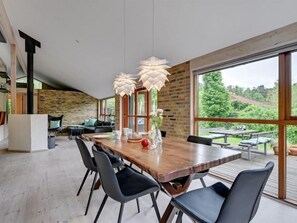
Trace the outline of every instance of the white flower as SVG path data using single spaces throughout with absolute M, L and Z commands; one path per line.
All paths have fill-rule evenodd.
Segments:
M 156 116 L 156 113 L 154 112 L 150 112 L 150 116 Z
M 162 116 L 163 112 L 163 109 L 157 109 L 157 113 L 160 113 Z

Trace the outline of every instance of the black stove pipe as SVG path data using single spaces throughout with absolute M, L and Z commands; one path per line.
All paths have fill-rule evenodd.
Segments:
M 25 50 L 27 53 L 27 114 L 33 114 L 34 112 L 34 86 L 33 81 L 34 77 L 33 73 L 34 63 L 34 58 L 35 48 L 36 46 L 40 48 L 41 46 L 40 42 L 36 40 L 19 30 L 19 33 L 21 37 L 25 39 Z

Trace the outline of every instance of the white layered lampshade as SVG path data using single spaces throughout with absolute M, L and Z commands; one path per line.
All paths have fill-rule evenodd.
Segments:
M 170 68 L 171 67 L 167 65 L 168 63 L 169 62 L 165 59 L 159 59 L 155 57 L 151 57 L 146 60 L 140 62 L 140 66 L 139 68 L 140 72 L 138 74 L 140 77 L 139 81 L 143 81 L 143 86 L 149 91 L 153 89 L 159 90 L 165 85 L 165 81 L 169 81 L 167 77 L 167 75 L 171 75 L 170 74 L 166 69 Z
M 131 95 L 134 91 L 136 87 L 136 83 L 135 78 L 132 77 L 132 75 L 123 73 L 120 73 L 115 79 L 113 83 L 114 87 L 114 89 L 116 92 L 116 94 L 118 94 L 122 97 L 125 95 Z

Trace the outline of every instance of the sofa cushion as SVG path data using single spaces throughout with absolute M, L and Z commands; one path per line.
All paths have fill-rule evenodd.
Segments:
M 84 125 L 87 126 L 94 126 L 94 125 L 97 120 L 98 119 L 89 118 L 91 119 L 85 119 Z
M 56 121 L 51 120 L 50 123 L 50 128 L 49 126 L 50 129 L 59 128 L 60 126 L 60 120 L 54 120 Z

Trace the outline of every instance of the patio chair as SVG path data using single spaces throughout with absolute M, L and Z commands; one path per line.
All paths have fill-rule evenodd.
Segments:
M 181 223 L 183 213 L 184 213 L 194 220 L 203 223 L 228 223 L 232 222 L 241 223 L 247 223 L 251 221 L 257 212 L 263 190 L 274 166 L 274 162 L 268 162 L 264 168 L 252 170 L 246 170 L 239 173 L 230 189 L 220 182 L 208 187 L 194 190 L 181 195 L 171 200 L 171 205 L 180 210 L 176 221 L 176 223 Z
M 77 196 L 79 195 L 81 190 L 90 171 L 93 172 L 95 172 L 89 196 L 86 209 L 85 211 L 85 215 L 87 215 L 90 202 L 91 202 L 93 192 L 96 180 L 97 180 L 98 173 L 96 163 L 93 156 L 92 158 L 87 147 L 83 140 L 78 137 L 76 137 L 75 140 L 76 142 L 82 157 L 83 162 L 87 170 L 84 177 L 77 194 Z M 112 163 L 113 168 L 119 168 L 119 167 L 124 165 L 124 163 L 119 160 L 115 158 L 111 157 L 110 159 Z M 100 149 L 98 146 L 98 150 Z
M 97 214 L 95 218 L 94 223 L 96 223 L 102 211 L 108 197 L 110 197 L 115 200 L 121 203 L 120 210 L 118 218 L 118 223 L 120 223 L 122 218 L 123 211 L 125 203 L 130 201 L 136 199 L 138 211 L 140 213 L 138 198 L 145 195 L 150 194 L 153 204 L 158 220 L 160 220 L 160 215 L 154 195 L 154 192 L 159 191 L 159 187 L 158 183 L 139 173 L 135 171 L 128 167 L 125 168 L 116 173 L 113 171 L 111 163 L 107 156 L 104 152 L 100 151 L 93 150 L 94 155 L 103 189 L 106 194 L 101 204 Z

